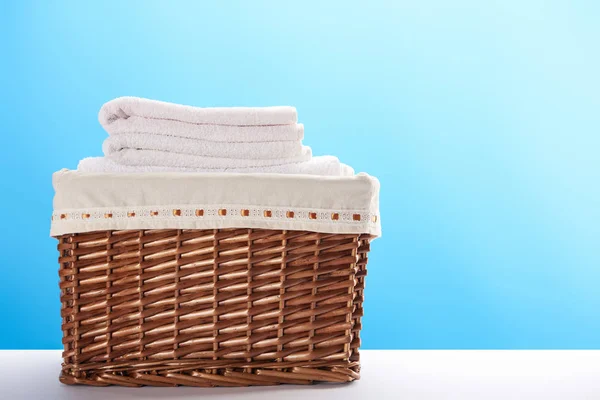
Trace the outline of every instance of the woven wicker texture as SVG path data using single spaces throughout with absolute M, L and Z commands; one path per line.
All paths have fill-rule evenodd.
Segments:
M 370 236 L 256 229 L 108 231 L 65 235 L 59 237 L 60 286 L 62 303 L 64 360 L 60 382 L 71 384 L 141 386 L 233 386 L 266 385 L 285 383 L 348 382 L 359 378 L 359 352 L 364 282 Z

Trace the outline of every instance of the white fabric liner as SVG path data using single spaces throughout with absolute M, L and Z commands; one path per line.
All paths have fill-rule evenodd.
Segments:
M 150 229 L 195 229 L 250 228 L 300 230 L 328 233 L 364 233 L 381 236 L 379 209 L 379 181 L 365 173 L 350 177 L 271 174 L 201 173 L 158 172 L 152 173 L 91 173 L 64 169 L 52 175 L 55 192 L 50 236 L 105 230 Z

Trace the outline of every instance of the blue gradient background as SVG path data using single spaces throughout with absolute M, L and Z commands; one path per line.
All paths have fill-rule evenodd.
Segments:
M 368 349 L 481 348 L 600 348 L 600 3 L 592 1 L 497 1 L 441 1 L 303 2 L 147 2 L 135 1 L 45 2 L 17 1 L 0 3 L 2 173 L 2 238 L 0 296 L 0 348 L 61 348 L 56 242 L 48 237 L 52 195 L 51 172 L 64 167 L 75 168 L 80 157 L 99 155 L 105 134 L 97 122 L 97 111 L 104 102 L 121 95 L 134 95 L 202 106 L 232 106 L 295 105 L 306 128 L 306 141 L 317 154 L 330 154 L 381 179 L 384 237 L 374 243 L 367 285 L 363 346 Z

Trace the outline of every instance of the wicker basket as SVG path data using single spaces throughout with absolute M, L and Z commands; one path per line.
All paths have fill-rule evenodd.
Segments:
M 354 234 L 330 234 L 307 232 L 257 229 L 167 230 L 100 231 L 59 236 L 61 300 L 62 304 L 64 359 L 60 381 L 67 384 L 142 386 L 239 386 L 351 381 L 359 378 L 359 354 L 363 293 L 370 236 Z

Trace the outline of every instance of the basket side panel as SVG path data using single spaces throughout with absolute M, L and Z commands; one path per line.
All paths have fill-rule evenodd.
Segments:
M 359 349 L 361 345 L 360 334 L 362 327 L 361 319 L 364 314 L 363 304 L 364 298 L 365 281 L 367 273 L 368 253 L 370 250 L 370 235 L 361 235 L 359 239 L 358 258 L 356 265 L 356 284 L 354 288 L 354 304 L 352 337 L 353 337 L 351 346 L 352 350 L 352 354 L 350 360 L 357 363 L 356 367 L 354 367 L 356 372 L 359 372 L 359 366 L 360 356 Z
M 367 236 L 252 229 L 192 230 L 167 229 L 146 231 L 108 231 L 66 235 L 59 238 L 64 355 L 62 382 L 91 384 L 232 386 L 281 383 L 343 382 L 358 379 L 358 368 L 364 279 L 369 245 Z

